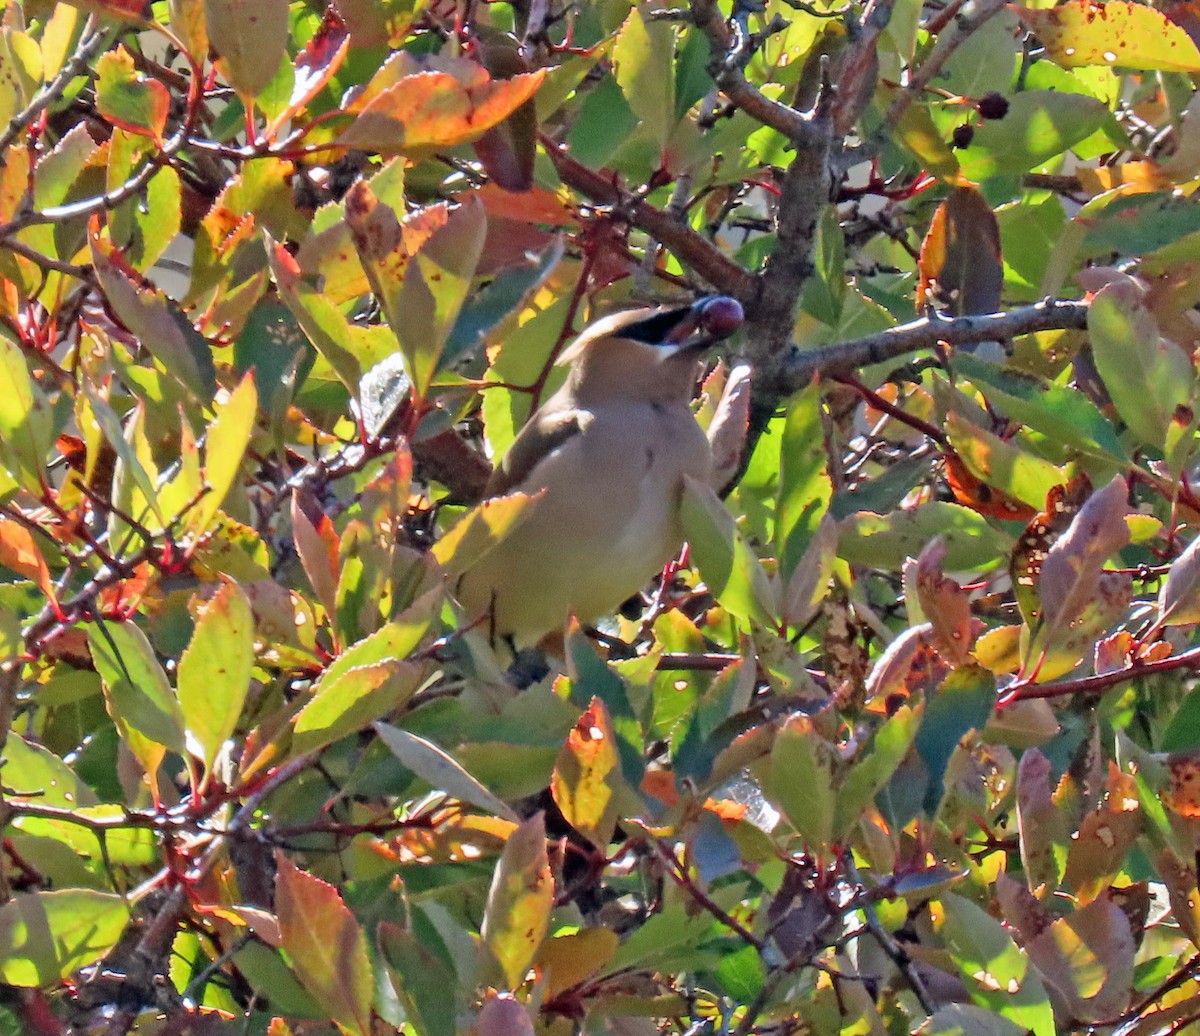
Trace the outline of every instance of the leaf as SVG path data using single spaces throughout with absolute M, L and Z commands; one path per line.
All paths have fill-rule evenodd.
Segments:
M 151 0 L 64 0 L 74 6 L 102 16 L 115 18 L 119 20 L 137 23 L 146 23 L 152 19 Z
M 548 931 L 554 903 L 554 882 L 547 855 L 544 815 L 539 812 L 521 824 L 508 838 L 495 870 L 487 901 L 481 932 L 484 943 L 499 966 L 506 985 L 512 989 L 521 984 Z
M 1055 1036 L 1056 1030 L 1052 1008 L 1043 983 L 1025 953 L 1018 948 L 1004 927 L 975 903 L 952 893 L 944 893 L 939 897 L 943 913 L 938 932 L 976 1003 L 1015 1023 L 1036 1036 Z
M 422 398 L 427 394 L 449 335 L 468 295 L 483 246 L 487 223 L 484 209 L 477 199 L 471 197 L 451 212 L 444 225 L 437 228 L 415 253 L 397 297 L 398 321 L 390 324 L 404 351 L 417 396 Z
M 49 600 L 56 600 L 56 593 L 47 564 L 35 541 L 31 530 L 4 515 L 0 515 L 0 564 L 18 574 L 32 580 Z
M 487 500 L 472 510 L 441 538 L 434 546 L 432 552 L 450 577 L 462 574 L 484 557 L 530 516 L 540 496 L 532 496 L 522 493 L 513 493 L 508 495 Z
M 170 107 L 170 94 L 166 86 L 157 80 L 137 73 L 133 58 L 121 44 L 116 50 L 103 53 L 96 65 L 96 105 L 101 114 L 115 124 L 131 132 L 149 136 L 161 146 L 163 142 L 163 133 Z
M 308 991 L 343 1031 L 371 1036 L 374 977 L 369 958 L 366 936 L 343 901 L 335 887 L 299 869 L 283 853 L 278 853 L 275 903 L 284 950 L 289 955 L 291 967 Z
M 819 734 L 807 716 L 798 714 L 789 718 L 776 736 L 770 755 L 770 778 L 764 789 L 771 800 L 781 808 L 803 841 L 806 850 L 819 858 L 827 859 L 832 843 L 835 803 L 833 772 L 835 748 Z
M 944 779 L 953 753 L 965 736 L 972 731 L 982 732 L 995 705 L 995 680 L 991 673 L 977 665 L 969 665 L 952 672 L 943 682 L 926 706 L 923 720 L 914 740 L 916 750 L 927 769 L 929 776 L 923 800 L 923 808 L 928 816 L 935 817 L 944 794 Z
M 520 74 L 506 80 L 493 80 L 484 67 L 466 58 L 430 58 L 425 69 L 408 56 L 404 74 L 370 100 L 358 114 L 356 120 L 336 139 L 338 145 L 388 155 L 414 155 L 430 149 L 442 150 L 474 140 L 505 119 L 534 95 L 546 76 L 546 70 Z
M 783 427 L 780 461 L 779 487 L 776 508 L 775 538 L 782 572 L 788 578 L 794 572 L 827 511 L 833 492 L 829 474 L 822 414 L 822 389 L 815 383 L 792 400 Z
M 379 946 L 395 991 L 402 1004 L 409 1023 L 423 1036 L 457 1036 L 456 999 L 452 994 L 458 984 L 458 977 L 446 959 L 431 950 L 414 932 L 388 921 L 379 924 L 378 934 Z
M 1071 842 L 1064 878 L 1065 888 L 1074 894 L 1078 905 L 1090 902 L 1106 889 L 1125 864 L 1126 856 L 1142 829 L 1142 817 L 1135 778 L 1120 771 L 1114 762 L 1110 761 L 1105 799 L 1099 807 L 1085 816 Z
M 186 751 L 183 715 L 166 676 L 146 635 L 132 622 L 104 622 L 88 626 L 88 643 L 94 664 L 101 677 L 108 707 L 123 734 L 131 731 L 158 745 L 182 755 Z
M 740 619 L 773 626 L 775 614 L 779 609 L 772 586 L 760 561 L 749 544 L 737 529 L 733 517 L 710 486 L 685 475 L 683 500 L 681 509 L 684 532 L 690 547 L 692 559 L 711 592 L 729 613 Z
M 951 1003 L 937 1009 L 919 1031 L 922 1036 L 1027 1036 L 1029 1031 L 1026 1027 L 1007 1020 L 990 1011 L 970 1005 Z
M 1111 116 L 1103 101 L 1088 96 L 1031 89 L 1009 97 L 1009 110 L 1003 119 L 986 121 L 976 129 L 970 146 L 957 152 L 962 175 L 978 182 L 994 176 L 1019 174 L 1036 167 L 1065 152 L 1101 128 Z
M 268 133 L 275 132 L 323 90 L 340 68 L 349 50 L 350 36 L 345 24 L 332 8 L 327 8 L 319 28 L 297 55 L 294 64 L 294 75 L 292 91 L 285 110 L 272 121 Z
M 330 618 L 335 620 L 337 613 L 337 587 L 339 575 L 339 556 L 340 540 L 331 520 L 320 508 L 311 490 L 298 489 L 293 491 L 291 513 L 294 543 L 302 567 L 316 596 Z M 313 511 L 313 517 L 309 518 L 309 511 Z
M 506 804 L 485 787 L 451 756 L 435 744 L 417 735 L 385 723 L 377 723 L 374 728 L 384 743 L 402 764 L 435 789 L 492 814 L 515 823 L 521 822 L 519 816 Z
M 647 20 L 638 6 L 634 7 L 618 33 L 611 53 L 614 77 L 632 111 L 638 118 L 658 150 L 664 149 L 676 122 L 674 98 L 674 31 L 669 23 L 659 20 Z
M 613 956 L 620 943 L 618 935 L 608 928 L 583 928 L 563 935 L 557 935 L 543 943 L 536 961 L 546 975 L 548 997 L 552 998 L 578 985 L 599 972 Z
M 990 313 L 999 311 L 1003 276 L 999 227 L 993 211 L 979 191 L 970 187 L 955 187 L 935 212 L 928 232 L 922 244 L 918 265 L 920 275 L 917 287 L 917 306 L 919 311 L 928 305 L 935 305 L 953 316 Z
M 288 0 L 204 0 L 205 18 L 209 42 L 218 55 L 220 71 L 248 108 L 274 77 L 286 54 L 289 31 L 288 18 Z
M 1043 433 L 1052 439 L 1108 461 L 1124 459 L 1125 454 L 1111 422 L 1104 417 L 1094 403 L 1078 390 L 1051 382 L 1019 369 L 992 364 L 960 352 L 955 355 L 953 365 L 956 373 L 968 379 L 987 395 L 989 403 L 1000 408 L 1018 422 Z M 1040 507 L 1044 500 L 1034 505 Z
M 89 233 L 94 268 L 108 302 L 119 319 L 159 363 L 163 371 L 176 380 L 198 400 L 206 402 L 212 399 L 215 392 L 215 378 L 212 358 L 208 343 L 196 333 L 184 315 L 162 294 L 154 290 L 129 267 L 115 247 L 101 237 L 98 220 L 93 220 Z
M 1067 481 L 1067 476 L 1060 468 L 1038 456 L 977 426 L 954 412 L 946 414 L 945 426 L 950 444 L 970 474 L 1007 495 L 1034 508 L 1041 506 L 1051 490 Z
M 204 478 L 208 491 L 186 517 L 185 525 L 188 530 L 196 534 L 208 531 L 237 479 L 245 453 L 250 443 L 258 411 L 258 399 L 252 372 L 248 372 L 231 394 L 215 405 L 216 415 L 208 429 L 205 452 Z
M 916 562 L 906 563 L 904 573 L 906 584 L 911 580 L 916 589 L 921 611 L 932 627 L 936 649 L 951 665 L 958 666 L 967 662 L 973 639 L 970 598 L 959 584 L 943 574 L 942 565 L 946 555 L 945 542 L 936 536 L 922 551 Z
M 22 987 L 53 987 L 83 966 L 97 961 L 117 943 L 130 919 L 129 907 L 123 896 L 86 889 L 65 889 L 18 894 L 0 907 L 0 976 L 6 984 Z
M 1046 756 L 1036 748 L 1023 752 L 1018 766 L 1016 786 L 1016 804 L 1020 853 L 1026 881 L 1031 891 L 1040 896 L 1055 892 L 1061 879 L 1070 832 L 1067 818 L 1052 801 L 1050 782 L 1051 766 Z
M 1038 586 L 1041 605 L 1041 635 L 1047 639 L 1060 627 L 1065 627 L 1077 619 L 1086 605 L 1096 597 L 1104 562 L 1128 543 L 1129 531 L 1124 519 L 1129 510 L 1127 485 L 1121 476 L 1115 476 L 1108 485 L 1092 494 L 1063 534 L 1050 549 L 1042 565 Z
M 924 710 L 924 703 L 919 701 L 912 705 L 901 705 L 892 716 L 888 718 L 875 734 L 870 751 L 855 759 L 837 793 L 837 801 L 832 833 L 835 840 L 840 842 L 846 839 L 875 798 L 891 778 L 909 750 L 920 727 Z
M 623 788 L 616 738 L 607 708 L 599 698 L 594 697 L 568 736 L 556 763 L 550 787 L 554 800 L 566 820 L 602 853 L 606 853 L 618 819 L 618 797 Z
M 209 773 L 219 751 L 235 730 L 250 686 L 254 660 L 255 623 L 249 600 L 235 582 L 225 581 L 208 601 L 198 603 L 198 615 L 191 642 L 179 659 L 177 681 L 179 702 L 189 749 L 201 760 Z
M 46 398 L 31 376 L 21 349 L 5 335 L 0 334 L 0 462 L 23 487 L 36 496 L 41 496 L 45 465 L 54 437 L 53 413 Z
M 884 515 L 861 511 L 842 520 L 838 554 L 848 562 L 899 571 L 907 557 L 915 556 L 934 535 L 943 535 L 947 548 L 946 566 L 952 570 L 991 566 L 1008 553 L 1011 543 L 1006 535 L 991 527 L 984 517 L 965 507 L 936 500 L 909 510 L 900 510 Z
M 1124 0 L 1108 0 L 1102 3 L 1094 0 L 1068 0 L 1054 7 L 1037 10 L 1023 7 L 1017 9 L 1018 16 L 1039 38 L 1051 59 L 1066 68 L 1099 66 L 1170 72 L 1200 72 L 1200 51 L 1186 32 L 1153 7 Z
M 1177 409 L 1190 403 L 1193 394 L 1194 376 L 1191 363 L 1184 351 L 1174 343 L 1162 338 L 1153 316 L 1132 285 L 1115 281 L 1097 293 L 1088 311 L 1088 330 L 1096 367 L 1121 417 L 1143 444 L 1162 451 Z

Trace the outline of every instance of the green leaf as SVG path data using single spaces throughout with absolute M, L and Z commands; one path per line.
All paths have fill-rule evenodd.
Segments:
M 289 32 L 288 17 L 288 0 L 204 0 L 205 18 L 209 42 L 220 58 L 218 67 L 248 108 L 255 98 L 273 79 L 286 53 Z
M 451 756 L 435 744 L 415 734 L 384 723 L 376 723 L 375 728 L 382 741 L 403 765 L 435 789 L 504 819 L 519 823 L 519 817 L 501 800 L 485 787 Z
M 737 618 L 773 626 L 779 606 L 771 583 L 756 554 L 737 529 L 733 517 L 710 486 L 685 475 L 682 517 L 685 536 L 690 546 L 692 559 L 709 589 L 724 608 Z
M 47 748 L 27 740 L 10 731 L 5 744 L 2 770 L 6 797 L 11 800 L 26 799 L 42 804 L 72 809 L 95 804 L 98 800 L 91 788 L 61 759 Z
M 258 404 L 253 372 L 246 374 L 233 392 L 222 402 L 215 404 L 216 415 L 208 430 L 206 443 L 204 476 L 208 490 L 186 517 L 185 527 L 194 534 L 206 532 L 217 515 L 236 480 L 254 429 Z
M 8 984 L 21 987 L 54 986 L 81 967 L 96 961 L 116 945 L 130 919 L 129 907 L 124 897 L 82 888 L 17 894 L 0 908 L 0 977 Z
M 828 473 L 822 413 L 822 389 L 815 383 L 793 399 L 784 422 L 775 531 L 780 568 L 785 577 L 790 577 L 800 562 L 828 508 L 832 495 L 832 484 Z
M 986 362 L 963 352 L 956 352 L 953 362 L 954 370 L 984 391 L 991 403 L 999 407 L 1018 422 L 1043 433 L 1053 440 L 1069 445 L 1098 458 L 1110 461 L 1124 461 L 1125 454 L 1112 425 L 1083 393 L 1073 388 L 1051 382 L 1027 372 Z M 1044 498 L 1035 505 L 1041 508 Z
M 924 811 L 931 817 L 935 815 L 944 793 L 944 777 L 953 752 L 967 733 L 984 729 L 995 704 L 996 696 L 995 677 L 979 665 L 968 665 L 951 673 L 943 682 L 926 706 L 924 716 L 914 740 L 915 747 L 929 774 L 923 801 Z
M 249 600 L 235 583 L 227 580 L 208 601 L 199 603 L 199 613 L 191 643 L 178 661 L 178 695 L 189 747 L 209 772 L 222 746 L 235 730 L 250 686 L 254 660 L 255 623 Z
M 639 7 L 635 6 L 617 36 L 612 52 L 615 79 L 631 109 L 660 150 L 665 147 L 675 124 L 674 85 L 674 29 L 667 21 L 647 20 Z
M 47 399 L 32 379 L 21 349 L 4 334 L 0 334 L 0 462 L 23 487 L 36 496 L 41 496 L 44 467 L 54 434 L 54 416 Z
M 1143 445 L 1162 451 L 1177 408 L 1189 404 L 1193 396 L 1194 374 L 1190 359 L 1182 348 L 1162 337 L 1150 311 L 1137 297 L 1130 284 L 1119 282 L 1108 285 L 1096 295 L 1088 312 L 1088 329 L 1096 366 L 1119 414 Z
M 814 729 L 812 722 L 807 716 L 797 714 L 790 718 L 776 735 L 770 758 L 770 778 L 765 788 L 768 798 L 780 807 L 803 840 L 805 849 L 820 858 L 827 858 L 832 843 L 835 805 L 834 772 L 835 748 Z
M 109 709 L 122 732 L 132 731 L 154 743 L 182 755 L 186 751 L 183 715 L 165 673 L 144 633 L 131 622 L 104 622 L 88 626 L 88 642 L 94 664 L 101 677 Z
M 1086 96 L 1045 91 L 1024 91 L 1009 98 L 1009 110 L 1003 119 L 986 121 L 976 129 L 970 146 L 957 152 L 962 174 L 976 182 L 990 177 L 1023 173 L 1062 154 L 1100 128 L 1109 117 L 1108 108 L 1100 101 Z
M 138 74 L 132 57 L 123 45 L 102 55 L 96 65 L 96 105 L 103 116 L 124 129 L 150 136 L 161 146 L 170 104 L 170 94 L 166 86 L 157 80 Z
M 937 535 L 943 536 L 948 548 L 945 564 L 947 569 L 955 570 L 993 567 L 1005 559 L 1011 547 L 1011 538 L 989 525 L 986 519 L 974 511 L 956 504 L 934 501 L 909 510 L 900 510 L 884 516 L 864 511 L 851 515 L 840 523 L 839 556 L 852 564 L 858 564 L 898 571 L 907 557 L 917 557 L 927 542 Z
M 431 950 L 426 943 L 413 932 L 392 922 L 385 921 L 380 924 L 378 933 L 379 947 L 398 997 L 403 1005 L 407 1019 L 421 1036 L 455 1036 L 458 1031 L 454 991 L 459 988 L 458 976 L 445 958 Z
M 1056 1028 L 1049 997 L 1040 977 L 1023 951 L 1019 949 L 1004 926 L 976 904 L 953 893 L 944 893 L 940 898 L 942 918 L 938 931 L 975 1002 L 1038 1036 L 1055 1036 Z
M 952 411 L 946 415 L 945 426 L 950 444 L 974 477 L 1037 509 L 1042 508 L 1051 489 L 1066 482 L 1068 477 L 1062 469 L 1006 440 L 974 425 Z
M 921 725 L 925 704 L 918 702 L 914 705 L 902 705 L 876 732 L 869 753 L 855 759 L 837 793 L 837 802 L 831 837 L 841 842 L 852 830 L 868 807 L 891 778 L 911 747 Z
M 372 1032 L 372 1006 L 374 998 L 374 978 L 369 957 L 366 937 L 334 886 L 298 868 L 281 852 L 277 857 L 277 867 L 275 907 L 278 918 L 283 950 L 289 955 L 291 967 L 303 985 L 344 1032 L 369 1036 Z

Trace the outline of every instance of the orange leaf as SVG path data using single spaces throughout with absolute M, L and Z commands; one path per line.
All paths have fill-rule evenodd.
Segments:
M 8 518 L 0 516 L 0 563 L 18 574 L 33 580 L 48 598 L 55 600 L 54 587 L 45 561 L 33 538 L 33 534 L 23 526 Z
M 1018 9 L 1019 18 L 1038 36 L 1052 59 L 1063 67 L 1100 66 L 1119 66 L 1132 69 L 1183 72 L 1200 71 L 1200 52 L 1186 31 L 1151 6 L 1120 0 L 1098 3 L 1093 0 L 1071 0 L 1058 6 L 1043 10 Z
M 427 70 L 404 76 L 374 97 L 336 141 L 340 145 L 388 155 L 413 152 L 431 148 L 444 149 L 475 140 L 504 120 L 536 93 L 547 73 L 543 70 L 521 74 L 507 80 L 493 80 L 482 66 L 466 59 L 440 59 L 435 68 L 433 60 Z

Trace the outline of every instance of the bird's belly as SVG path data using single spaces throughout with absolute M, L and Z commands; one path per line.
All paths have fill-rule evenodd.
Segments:
M 658 449 L 663 438 L 647 446 L 644 434 L 626 443 L 622 427 L 591 428 L 584 441 L 544 462 L 520 488 L 528 493 L 547 487 L 528 519 L 462 577 L 457 594 L 471 620 L 490 612 L 490 626 L 496 634 L 512 637 L 519 646 L 532 643 L 561 626 L 570 611 L 587 623 L 611 612 L 645 586 L 682 545 L 678 510 L 683 474 L 705 478 L 711 461 L 704 435 L 685 410 L 686 424 L 665 425 L 660 432 L 672 438 L 673 450 Z

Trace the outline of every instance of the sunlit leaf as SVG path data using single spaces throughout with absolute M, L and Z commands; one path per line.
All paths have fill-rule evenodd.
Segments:
M 573 730 L 559 755 L 551 781 L 551 793 L 565 819 L 601 852 L 606 852 L 618 818 L 619 796 L 622 789 L 619 754 L 610 716 L 602 701 L 594 697 Z
M 130 910 L 124 896 L 84 888 L 18 894 L 0 907 L 0 975 L 7 984 L 23 987 L 50 986 L 71 975 L 76 969 L 96 961 L 114 946 L 129 922 Z
M 499 966 L 504 981 L 511 989 L 521 983 L 548 931 L 554 900 L 554 882 L 547 855 L 544 815 L 539 812 L 521 824 L 509 837 L 495 870 L 487 901 L 481 932 L 484 943 Z
M 284 949 L 289 955 L 291 966 L 305 987 L 345 1032 L 369 1036 L 372 1032 L 371 1010 L 374 997 L 374 982 L 365 935 L 334 886 L 297 868 L 285 855 L 279 854 L 276 860 L 277 872 L 275 906 Z
M 247 105 L 262 92 L 274 76 L 286 51 L 288 36 L 288 0 L 205 0 L 205 18 L 209 42 L 218 55 L 221 71 Z
M 97 64 L 96 101 L 99 112 L 116 124 L 132 132 L 147 134 L 161 145 L 170 105 L 170 94 L 167 88 L 157 80 L 137 73 L 132 56 L 122 46 L 101 56 Z
M 1124 0 L 1108 0 L 1102 3 L 1091 0 L 1069 0 L 1054 7 L 1042 9 L 1019 8 L 1018 13 L 1022 21 L 1035 32 L 1051 59 L 1066 68 L 1095 65 L 1173 72 L 1200 72 L 1200 51 L 1186 32 L 1153 7 Z

